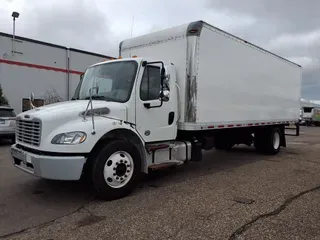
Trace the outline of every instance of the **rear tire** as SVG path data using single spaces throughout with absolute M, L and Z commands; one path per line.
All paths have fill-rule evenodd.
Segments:
M 271 128 L 256 132 L 255 135 L 255 140 L 254 145 L 257 151 L 264 154 L 269 155 L 275 155 L 279 153 L 281 144 L 281 132 L 279 128 L 277 127 L 273 127 L 275 128 Z
M 270 155 L 274 155 L 278 153 L 279 153 L 280 149 L 281 141 L 281 132 L 279 128 L 272 128 L 267 135 L 266 141 L 266 145 L 265 154 Z
M 141 171 L 141 157 L 138 150 L 134 144 L 126 140 L 111 140 L 106 145 L 102 146 L 93 160 L 92 171 L 92 179 L 94 188 L 97 195 L 104 200 L 115 200 L 126 196 L 130 194 L 139 182 L 142 174 Z

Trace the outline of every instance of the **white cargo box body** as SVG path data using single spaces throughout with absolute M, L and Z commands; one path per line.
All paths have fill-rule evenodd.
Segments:
M 301 83 L 301 67 L 298 65 L 254 45 L 201 21 L 198 21 L 126 40 L 120 43 L 120 57 L 130 57 L 134 55 L 170 62 L 175 65 L 177 73 L 177 82 L 180 89 L 179 94 L 181 103 L 179 104 L 180 110 L 179 130 L 196 130 L 218 128 L 235 127 L 298 121 L 300 109 Z

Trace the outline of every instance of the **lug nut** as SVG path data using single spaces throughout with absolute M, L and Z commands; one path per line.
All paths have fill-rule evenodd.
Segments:
M 116 173 L 114 173 L 113 176 L 116 176 Z
M 113 168 L 113 170 L 116 170 L 116 168 Z
M 116 177 L 117 180 L 119 180 L 119 177 Z
M 127 178 L 127 175 L 123 176 L 126 178 Z
M 116 164 L 117 165 L 119 165 L 118 161 Z
M 127 173 L 131 172 L 129 171 L 131 170 L 127 170 Z
M 123 163 L 123 160 L 120 160 L 120 163 Z
M 119 179 L 122 181 L 123 179 L 124 178 Z

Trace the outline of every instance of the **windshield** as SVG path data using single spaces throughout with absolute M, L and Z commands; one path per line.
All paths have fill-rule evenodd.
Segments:
M 136 61 L 121 61 L 117 62 L 108 62 L 104 64 L 94 66 L 89 68 L 85 73 L 82 80 L 79 85 L 78 92 L 75 93 L 75 99 L 89 99 L 90 95 L 89 89 L 95 87 L 92 90 L 93 99 L 105 100 L 119 102 L 126 102 L 130 97 L 133 85 L 135 78 L 138 65 Z

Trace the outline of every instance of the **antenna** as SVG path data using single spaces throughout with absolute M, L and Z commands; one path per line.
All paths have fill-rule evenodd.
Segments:
M 133 15 L 132 22 L 131 35 L 131 39 L 133 35 L 134 25 L 134 17 Z

